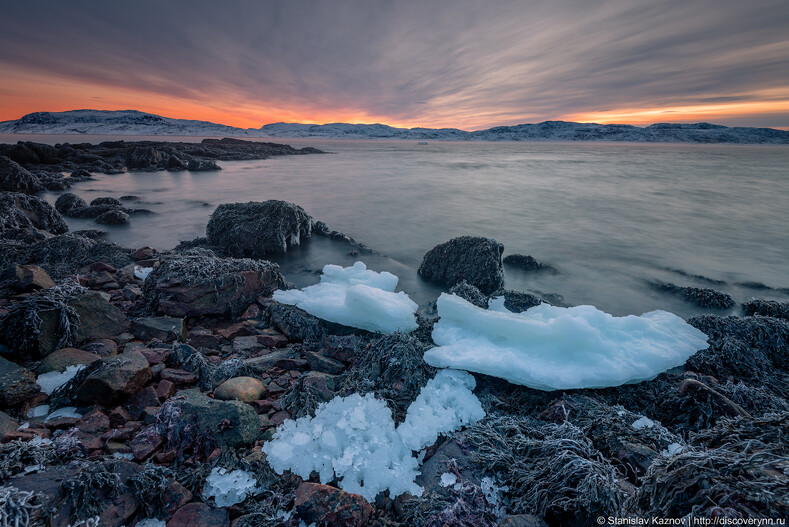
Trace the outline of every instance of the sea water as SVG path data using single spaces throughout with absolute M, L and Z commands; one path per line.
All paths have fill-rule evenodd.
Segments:
M 88 201 L 100 196 L 138 195 L 142 200 L 127 206 L 150 208 L 155 214 L 134 216 L 128 226 L 98 226 L 91 220 L 66 219 L 71 229 L 100 228 L 108 231 L 107 238 L 132 248 L 148 245 L 167 250 L 181 241 L 203 236 L 211 212 L 221 203 L 281 199 L 301 205 L 314 217 L 376 250 L 374 255 L 349 256 L 347 247 L 316 236 L 286 257 L 277 258 L 289 280 L 301 287 L 318 281 L 320 268 L 329 263 L 347 266 L 361 258 L 372 270 L 392 272 L 400 277 L 399 287 L 421 304 L 437 297 L 441 289 L 423 281 L 415 274 L 423 255 L 435 245 L 465 234 L 492 237 L 505 245 L 505 254 L 524 253 L 556 268 L 557 273 L 532 273 L 505 266 L 506 288 L 561 295 L 567 305 L 591 304 L 615 315 L 638 314 L 660 308 L 685 316 L 704 311 L 648 286 L 653 281 L 716 289 L 732 294 L 739 303 L 754 297 L 789 300 L 789 146 L 768 146 L 606 143 L 431 142 L 306 139 L 275 139 L 297 147 L 314 146 L 332 154 L 282 157 L 256 161 L 220 162 L 220 172 L 131 172 L 118 175 L 97 175 L 95 180 L 76 184 L 71 190 Z M 115 138 L 98 136 L 3 136 L 0 141 L 98 142 Z M 44 198 L 53 203 L 60 193 L 47 191 Z M 171 138 L 196 142 L 201 138 Z

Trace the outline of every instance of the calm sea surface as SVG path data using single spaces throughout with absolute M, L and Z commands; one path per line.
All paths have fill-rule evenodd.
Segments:
M 755 297 L 788 300 L 789 280 L 789 147 L 764 146 L 560 143 L 417 142 L 299 139 L 276 139 L 295 146 L 315 146 L 334 154 L 286 157 L 246 162 L 221 162 L 222 172 L 134 172 L 117 175 L 98 175 L 96 180 L 77 184 L 72 190 L 88 201 L 100 196 L 138 195 L 154 215 L 133 217 L 130 226 L 106 227 L 109 239 L 130 247 L 149 245 L 166 250 L 181 241 L 204 235 L 210 213 L 221 203 L 281 199 L 301 205 L 314 217 L 368 245 L 380 254 L 360 258 L 373 269 L 390 271 L 401 277 L 400 286 L 422 304 L 440 291 L 417 278 L 416 270 L 426 250 L 453 237 L 468 234 L 492 237 L 505 244 L 505 253 L 527 253 L 559 270 L 557 274 L 529 273 L 505 267 L 506 288 L 560 294 L 568 304 L 591 304 L 618 315 L 665 309 L 687 316 L 701 311 L 649 287 L 650 280 L 709 288 L 691 274 L 726 282 L 712 287 L 730 293 L 740 302 Z M 355 259 L 335 243 L 315 237 L 301 249 L 279 261 L 290 280 L 301 286 L 318 280 L 314 271 L 327 263 L 350 265 Z M 97 142 L 113 138 L 93 136 L 0 136 L 0 141 Z M 68 220 L 71 229 L 96 228 L 92 220 Z M 755 289 L 746 282 L 760 282 L 774 289 Z M 53 203 L 60 193 L 47 193 L 45 198 Z

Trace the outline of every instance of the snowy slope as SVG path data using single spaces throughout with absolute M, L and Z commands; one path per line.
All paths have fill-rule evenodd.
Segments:
M 469 132 L 457 129 L 397 128 L 381 124 L 359 124 L 337 123 L 318 125 L 291 123 L 268 124 L 258 129 L 243 129 L 202 121 L 175 119 L 130 110 L 118 111 L 76 110 L 67 112 L 40 112 L 29 114 L 16 121 L 0 122 L 0 133 L 37 134 L 149 135 L 294 138 L 305 137 L 356 139 L 448 140 L 509 141 L 600 141 L 771 144 L 789 144 L 789 131 L 766 128 L 729 127 L 707 123 L 681 124 L 661 123 L 643 127 L 629 125 L 584 123 L 557 121 L 496 127 L 485 130 Z

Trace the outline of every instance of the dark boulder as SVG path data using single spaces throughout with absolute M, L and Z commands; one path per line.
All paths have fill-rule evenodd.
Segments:
M 187 166 L 187 170 L 192 171 L 212 171 L 221 170 L 221 167 L 215 162 L 210 160 L 194 158 L 188 162 Z
M 122 207 L 122 203 L 118 199 L 111 197 L 100 197 L 92 200 L 90 203 L 91 206 L 103 206 L 101 205 L 110 206 L 114 206 L 119 208 Z
M 542 264 L 529 255 L 516 254 L 512 254 L 505 257 L 502 261 L 506 264 L 514 266 L 524 270 L 533 271 L 539 270 L 542 266 Z
M 225 250 L 229 256 L 242 257 L 262 258 L 268 255 L 285 253 L 289 248 L 300 244 L 302 240 L 311 236 L 314 219 L 299 206 L 284 201 L 271 200 L 263 202 L 257 202 L 222 204 L 212 214 L 206 228 L 208 242 Z
M 74 210 L 84 208 L 88 206 L 84 199 L 72 193 L 64 193 L 56 199 L 55 206 L 56 210 L 62 214 L 69 215 L 70 212 Z
M 436 246 L 426 253 L 418 270 L 418 274 L 429 281 L 451 287 L 464 280 L 487 295 L 501 288 L 503 281 L 503 270 L 502 261 L 503 245 L 490 238 L 466 236 L 462 236 Z
M 180 317 L 210 315 L 224 315 L 230 313 L 241 313 L 259 296 L 269 296 L 276 290 L 285 287 L 285 281 L 277 265 L 269 262 L 246 259 L 218 258 L 210 256 L 185 255 L 163 259 L 145 281 L 143 287 L 143 293 L 146 304 L 152 312 L 169 316 Z
M 484 295 L 475 287 L 469 284 L 464 280 L 450 288 L 449 293 L 456 295 L 463 299 L 480 308 L 487 309 L 488 305 L 488 297 Z
M 59 234 L 67 232 L 68 228 L 62 216 L 47 202 L 37 197 L 20 193 L 8 192 L 0 192 L 0 236 L 13 228 L 27 230 L 37 229 L 54 234 Z
M 355 526 L 362 527 L 368 524 L 375 511 L 371 505 L 361 496 L 344 491 L 330 486 L 317 483 L 304 482 L 296 489 L 294 505 L 297 511 L 299 518 L 305 522 L 341 526 Z
M 150 146 L 146 147 L 140 146 L 141 147 L 136 147 L 129 151 L 126 157 L 126 166 L 130 169 L 157 170 L 160 163 L 164 163 L 164 157 L 162 153 L 155 148 Z
M 36 382 L 36 376 L 30 371 L 21 367 L 14 363 L 0 357 L 0 404 L 4 408 L 10 408 L 21 404 L 29 400 L 40 391 L 40 387 Z
M 70 173 L 69 180 L 73 182 L 78 182 L 90 180 L 94 179 L 91 174 L 87 170 L 83 169 L 78 169 Z
M 95 221 L 99 224 L 111 225 L 115 225 L 128 224 L 130 220 L 129 214 L 121 210 L 111 210 L 106 212 L 105 212 L 96 217 Z
M 525 292 L 510 290 L 504 290 L 495 292 L 493 296 L 504 296 L 504 307 L 514 313 L 520 313 L 532 307 L 540 305 L 543 301 L 536 296 Z
M 766 300 L 762 300 L 756 299 L 743 304 L 743 316 L 761 316 L 779 318 L 786 320 L 789 320 L 789 303 Z
M 37 177 L 14 161 L 4 156 L 0 156 L 0 191 L 18 192 L 26 194 L 33 194 L 45 189 Z
M 731 296 L 725 293 L 706 288 L 686 287 L 678 286 L 671 283 L 653 284 L 656 289 L 682 298 L 688 302 L 704 308 L 729 309 L 735 306 L 735 302 Z
M 86 378 L 77 391 L 76 396 L 79 402 L 87 404 L 96 404 L 109 407 L 138 392 L 152 377 L 149 364 L 143 355 L 137 351 L 129 351 L 129 352 L 114 356 L 101 359 L 104 365 Z

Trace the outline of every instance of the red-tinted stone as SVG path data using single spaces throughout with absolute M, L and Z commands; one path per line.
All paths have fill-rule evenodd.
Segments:
M 329 524 L 335 526 L 362 527 L 367 525 L 374 512 L 373 507 L 361 496 L 349 493 L 330 486 L 316 483 L 304 482 L 296 489 L 294 504 L 300 519 L 307 523 Z
M 180 369 L 166 368 L 162 370 L 160 375 L 162 380 L 166 380 L 180 386 L 195 384 L 197 380 L 195 375 L 193 373 Z
M 164 379 L 157 384 L 156 390 L 157 396 L 160 402 L 164 402 L 165 401 L 176 393 L 177 389 L 175 384 L 171 381 Z
M 228 513 L 226 509 L 215 509 L 203 503 L 197 502 L 193 502 L 185 505 L 177 510 L 171 520 L 167 522 L 167 527 L 229 527 L 230 523 Z
M 245 311 L 241 316 L 242 319 L 258 319 L 261 315 L 261 311 L 260 307 L 256 304 L 251 304 Z
M 164 439 L 158 432 L 155 426 L 148 426 L 140 431 L 128 444 L 136 461 L 140 462 L 146 459 L 163 445 Z
M 139 350 L 146 358 L 151 365 L 157 364 L 164 363 L 171 353 L 170 349 L 164 348 L 155 348 L 149 349 L 141 349 Z
M 272 348 L 277 347 L 283 347 L 287 346 L 289 342 L 288 338 L 284 335 L 280 334 L 261 334 L 263 335 L 258 335 L 257 339 L 259 343 L 266 347 Z
M 274 413 L 270 418 L 270 419 L 277 427 L 283 424 L 285 420 L 290 419 L 289 413 L 283 410 L 281 410 Z

